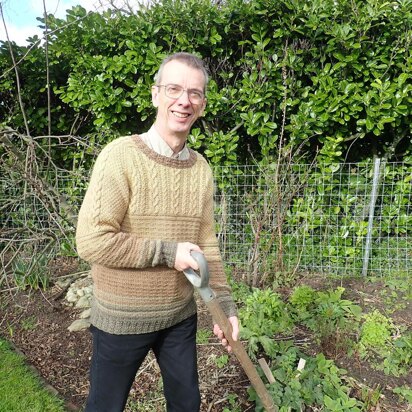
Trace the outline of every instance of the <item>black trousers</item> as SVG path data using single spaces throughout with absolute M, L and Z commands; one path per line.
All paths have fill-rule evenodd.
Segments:
M 162 374 L 164 392 L 168 412 L 198 412 L 200 407 L 200 398 L 197 367 L 196 340 L 197 314 L 168 329 L 151 333 L 135 335 L 115 335 L 104 332 L 92 326 L 91 331 L 93 338 L 93 352 L 90 373 L 90 389 L 85 412 L 120 412 L 124 410 L 127 401 L 128 395 L 138 369 L 151 348 L 154 352 Z

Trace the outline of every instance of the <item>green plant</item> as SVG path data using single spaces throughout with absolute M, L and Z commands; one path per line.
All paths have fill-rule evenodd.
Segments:
M 238 396 L 235 394 L 228 394 L 227 396 L 227 400 L 230 406 L 230 408 L 226 407 L 224 407 L 223 412 L 241 412 L 240 406 L 237 400 Z
M 346 289 L 339 287 L 334 290 L 322 291 L 316 291 L 307 286 L 302 286 L 295 289 L 289 299 L 289 303 L 295 322 L 301 322 L 313 332 L 315 337 L 322 346 L 325 351 L 335 356 L 342 350 L 347 350 L 352 343 L 350 337 L 357 329 L 361 313 L 361 308 L 349 300 L 341 298 Z
M 364 402 L 365 408 L 368 411 L 377 406 L 380 400 L 380 398 L 382 394 L 382 392 L 379 386 L 377 388 L 373 389 L 370 388 L 365 386 L 361 388 L 359 397 L 362 402 Z
M 14 332 L 14 328 L 13 324 L 10 324 L 7 320 L 7 327 L 8 333 L 11 339 L 12 337 L 13 339 Z
M 363 316 L 363 322 L 360 333 L 359 346 L 360 357 L 365 358 L 371 354 L 377 354 L 384 357 L 389 355 L 392 346 L 391 343 L 391 337 L 394 326 L 391 320 L 379 312 L 379 310 L 374 310 L 374 311 Z
M 198 329 L 196 335 L 196 343 L 199 344 L 204 344 L 208 343 L 210 337 L 212 336 L 212 332 L 208 329 Z
M 315 313 L 316 313 L 314 322 L 308 322 L 311 329 L 315 331 L 318 330 L 317 334 L 319 334 L 321 339 L 326 339 L 335 334 L 337 330 L 342 331 L 349 332 L 355 324 L 350 321 L 355 321 L 359 320 L 362 311 L 360 307 L 349 300 L 341 298 L 345 290 L 343 287 L 339 287 L 334 290 L 324 292 L 322 291 L 317 292 Z
M 344 383 L 342 379 L 344 375 L 345 371 L 337 367 L 334 362 L 325 358 L 323 354 L 316 355 L 316 358 L 308 357 L 302 354 L 299 349 L 293 346 L 290 346 L 281 352 L 272 360 L 271 369 L 276 381 L 269 386 L 269 391 L 280 411 L 297 410 L 303 410 L 307 406 L 323 410 L 334 411 L 360 412 L 362 407 L 363 402 L 347 396 L 348 388 Z M 252 387 L 249 391 L 251 399 L 256 401 L 257 404 L 256 411 L 264 411 L 256 394 Z M 301 371 L 297 371 L 298 360 L 303 356 L 306 360 L 305 368 Z
M 247 284 L 241 281 L 233 279 L 234 278 L 230 275 L 230 271 L 231 270 L 227 269 L 228 275 L 227 273 L 228 279 L 228 281 L 232 291 L 232 296 L 235 301 L 241 306 L 246 300 L 247 298 L 253 291 Z
M 35 315 L 31 316 L 22 320 L 21 322 L 21 326 L 23 330 L 28 331 L 33 330 L 37 327 L 38 323 L 38 320 Z
M 216 366 L 220 369 L 227 365 L 229 361 L 229 356 L 225 354 L 223 354 L 215 359 Z
M 405 385 L 403 386 L 394 388 L 393 392 L 397 394 L 411 404 L 412 404 L 412 389 L 409 387 Z
M 276 345 L 273 339 L 275 334 L 279 334 L 286 333 L 291 330 L 293 324 L 285 305 L 279 294 L 269 289 L 263 290 L 255 289 L 252 294 L 246 298 L 245 307 L 241 308 L 239 312 L 242 327 L 241 332 L 241 336 L 248 340 L 248 349 L 252 357 L 257 355 L 256 354 L 262 347 L 266 354 L 272 356 L 276 350 Z
M 410 371 L 412 367 L 412 331 L 404 335 L 399 337 L 393 341 L 393 343 L 390 348 L 390 352 L 388 356 L 384 359 L 382 368 L 383 368 L 385 374 L 398 376 L 407 375 Z
M 29 257 L 25 256 L 18 257 L 16 261 L 13 262 L 13 274 L 16 285 L 21 289 L 25 289 L 28 287 L 34 289 L 46 289 L 49 285 L 49 279 L 50 277 L 48 265 L 49 260 L 46 255 L 37 255 Z
M 361 412 L 361 409 L 356 406 L 360 403 L 356 399 L 350 398 L 345 394 L 337 399 L 333 399 L 326 395 L 324 399 L 325 410 L 332 412 Z
M 393 312 L 404 309 L 412 298 L 412 281 L 408 273 L 398 273 L 392 278 L 388 278 L 384 279 L 384 288 L 380 291 L 380 295 L 384 300 L 387 312 Z
M 295 287 L 289 299 L 290 306 L 294 317 L 297 321 L 306 321 L 313 316 L 313 309 L 315 305 L 317 295 L 315 290 L 309 286 L 303 285 L 304 286 Z

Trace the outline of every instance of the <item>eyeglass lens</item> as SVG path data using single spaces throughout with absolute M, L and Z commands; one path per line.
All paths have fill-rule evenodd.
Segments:
M 190 89 L 186 90 L 182 87 L 178 85 L 164 85 L 166 96 L 171 98 L 176 99 L 180 98 L 184 92 L 185 91 L 187 91 L 189 99 L 192 103 L 198 103 L 202 101 L 204 97 L 203 93 L 199 91 L 194 89 Z

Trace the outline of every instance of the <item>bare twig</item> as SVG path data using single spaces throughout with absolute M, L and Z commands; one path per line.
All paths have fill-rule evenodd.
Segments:
M 2 3 L 0 3 L 0 12 L 7 40 L 11 58 L 13 63 L 13 65 L 15 72 L 17 89 L 18 95 L 18 99 L 25 126 L 27 135 L 30 136 L 30 131 L 22 99 L 21 94 L 21 90 L 19 74 L 14 54 L 9 37 L 7 26 L 5 21 L 3 12 Z
M 51 102 L 50 79 L 49 62 L 48 47 L 48 25 L 46 5 L 45 0 L 43 0 L 44 17 L 45 29 L 44 33 L 45 43 L 45 48 L 46 70 L 46 81 L 47 97 L 48 119 L 48 134 L 51 135 Z M 50 151 L 50 139 L 49 141 L 49 153 Z
M 72 241 L 70 237 L 75 225 L 75 213 L 72 205 L 67 197 L 59 191 L 57 186 L 50 181 L 50 176 L 58 176 L 57 169 L 52 160 L 46 160 L 51 156 L 47 149 L 42 148 L 37 139 L 22 135 L 11 129 L 2 129 L 0 133 L 0 140 L 3 150 L 0 160 L 0 167 L 2 174 L 1 184 L 5 194 L 4 201 L 0 206 L 1 213 L 4 217 L 0 234 L 0 260 L 1 264 L 0 275 L 1 284 L 11 291 L 14 286 L 10 276 L 15 264 L 19 265 L 20 279 L 23 283 L 34 280 L 39 282 L 38 286 L 43 284 L 42 272 L 43 268 L 39 257 L 44 257 L 44 262 L 50 260 L 52 252 L 64 242 L 70 245 Z M 42 171 L 45 164 L 48 168 Z M 35 276 L 30 279 L 31 273 Z M 78 176 L 73 172 L 74 177 Z

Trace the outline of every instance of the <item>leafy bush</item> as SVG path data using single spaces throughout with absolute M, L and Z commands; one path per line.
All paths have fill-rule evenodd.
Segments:
M 354 326 L 354 321 L 359 320 L 361 313 L 361 308 L 349 300 L 341 298 L 345 290 L 343 287 L 339 287 L 334 290 L 325 292 L 321 291 L 317 292 L 315 315 L 313 322 L 307 322 L 307 325 L 314 331 L 324 340 L 340 332 L 346 333 L 351 331 Z
M 294 320 L 301 323 L 309 328 L 313 332 L 315 337 L 325 350 L 328 350 L 328 346 L 332 346 L 335 350 L 341 345 L 343 350 L 350 342 L 350 335 L 357 330 L 362 308 L 350 301 L 342 298 L 345 289 L 341 287 L 327 291 L 316 291 L 307 286 L 302 286 L 294 289 L 289 301 Z
M 30 40 L 29 47 L 12 46 L 24 84 L 22 98 L 33 135 L 44 135 L 47 130 L 47 90 L 51 92 L 52 132 L 66 134 L 73 129 L 83 136 L 110 130 L 115 135 L 145 130 L 155 115 L 150 100 L 150 88 L 156 68 L 166 54 L 179 50 L 199 53 L 209 64 L 212 78 L 208 98 L 208 109 L 193 140 L 212 162 L 231 164 L 248 156 L 250 150 L 259 159 L 276 158 L 280 140 L 292 150 L 304 146 L 310 159 L 318 154 L 323 162 L 332 163 L 346 159 L 358 161 L 369 157 L 372 152 L 389 157 L 410 151 L 411 97 L 410 38 L 409 34 L 412 9 L 410 1 L 383 2 L 366 2 L 355 0 L 298 2 L 289 0 L 267 0 L 213 2 L 208 0 L 167 0 L 140 7 L 135 13 L 128 13 L 112 9 L 102 13 L 88 12 L 79 5 L 68 10 L 65 19 L 47 16 L 50 87 L 45 86 L 46 70 L 44 45 L 35 37 Z M 7 125 L 21 130 L 25 128 L 17 97 L 17 88 L 7 43 L 0 42 L 0 70 L 6 74 L 0 80 L 0 89 L 4 103 L 0 108 L 0 116 Z
M 389 375 L 400 376 L 404 376 L 411 372 L 410 371 L 412 367 L 412 332 L 409 332 L 402 336 L 401 336 L 394 340 L 392 349 L 388 357 L 385 358 L 383 362 L 383 369 L 385 374 Z
M 383 357 L 389 355 L 391 346 L 391 338 L 394 326 L 391 320 L 379 312 L 379 310 L 374 310 L 374 311 L 363 316 L 364 321 L 361 328 L 359 344 L 359 350 L 361 357 L 365 358 L 372 353 Z
M 399 396 L 407 401 L 412 404 L 412 389 L 404 385 L 405 386 L 395 388 L 394 391 L 394 393 L 398 394 Z
M 254 358 L 263 348 L 265 355 L 270 357 L 271 369 L 276 381 L 269 386 L 270 392 L 281 411 L 294 410 L 300 410 L 306 406 L 322 407 L 329 411 L 361 411 L 361 402 L 347 396 L 348 390 L 341 379 L 345 371 L 339 369 L 332 360 L 327 360 L 322 353 L 313 358 L 308 357 L 284 335 L 292 331 L 295 323 L 304 324 L 313 330 L 318 339 L 333 341 L 340 328 L 343 336 L 356 328 L 360 318 L 361 308 L 350 301 L 342 298 L 344 288 L 326 291 L 316 291 L 308 286 L 301 286 L 294 289 L 288 300 L 284 302 L 279 294 L 271 290 L 256 290 L 244 297 L 244 307 L 239 311 L 242 327 L 242 337 L 248 339 L 248 350 Z M 254 391 L 250 389 L 251 398 L 257 401 L 257 411 L 263 410 Z M 306 362 L 305 368 L 300 371 L 296 370 L 300 358 L 304 358 Z
M 315 306 L 316 298 L 316 291 L 312 288 L 308 286 L 304 285 L 303 286 L 295 287 L 289 299 L 294 319 L 305 322 L 309 320 L 313 315 L 313 310 Z
M 293 324 L 285 305 L 279 294 L 268 289 L 265 290 L 255 289 L 251 295 L 246 298 L 245 307 L 241 308 L 239 314 L 242 326 L 241 332 L 241 336 L 248 340 L 249 351 L 251 356 L 255 357 L 262 347 L 266 354 L 273 356 L 276 350 L 276 344 L 273 338 L 276 334 L 290 332 Z
M 280 406 L 279 410 L 287 412 L 289 410 L 301 410 L 308 406 L 315 408 L 321 408 L 326 411 L 345 411 L 349 412 L 361 411 L 362 403 L 356 399 L 352 398 L 347 395 L 349 389 L 344 383 L 342 379 L 345 371 L 336 367 L 333 361 L 326 359 L 322 353 L 313 358 L 308 358 L 299 351 L 296 347 L 290 346 L 287 350 L 275 357 L 272 362 L 271 369 L 276 381 L 270 385 L 269 390 L 274 400 L 275 404 Z M 249 391 L 251 398 L 257 402 L 256 411 L 264 411 L 255 392 L 252 387 Z M 301 371 L 296 370 L 300 357 L 306 358 L 306 363 L 305 368 Z
M 34 289 L 48 289 L 50 279 L 49 258 L 45 255 L 36 254 L 30 257 L 26 256 L 16 258 L 13 262 L 13 275 L 16 285 L 23 290 L 27 288 Z

